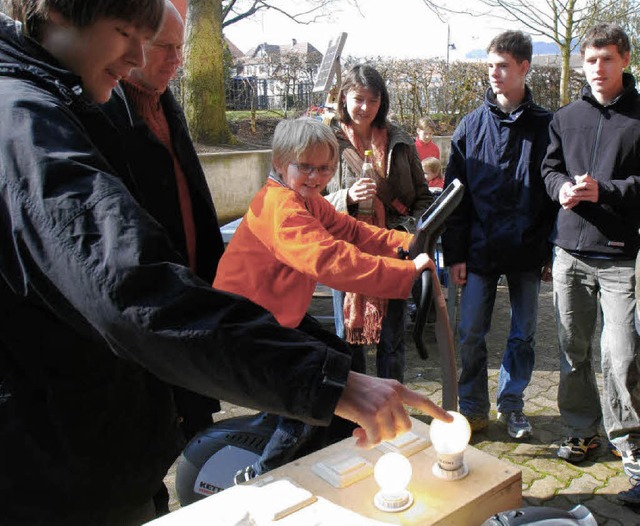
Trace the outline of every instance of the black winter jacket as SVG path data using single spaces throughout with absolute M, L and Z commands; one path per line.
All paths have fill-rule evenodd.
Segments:
M 127 99 L 124 90 L 119 87 L 114 92 L 110 100 L 103 108 L 122 136 L 129 172 L 125 180 L 128 189 L 135 198 L 163 227 L 186 264 L 188 260 L 183 221 L 172 154 L 152 132 Z M 196 238 L 196 274 L 208 283 L 212 283 L 224 248 L 215 210 L 205 176 L 189 134 L 184 114 L 171 92 L 168 88 L 159 98 L 169 127 L 173 150 L 187 181 L 192 208 Z M 187 439 L 211 424 L 211 414 L 220 409 L 219 401 L 174 386 L 174 397 L 183 430 Z
M 526 88 L 525 98 L 519 107 L 508 115 L 497 106 L 495 96 L 491 89 L 487 89 L 484 104 L 463 118 L 452 137 L 451 152 L 445 175 L 445 187 L 456 177 L 466 186 L 463 201 L 446 222 L 446 229 L 442 236 L 445 264 L 466 263 L 467 271 L 483 275 L 539 269 L 550 257 L 550 246 L 547 240 L 555 218 L 555 207 L 546 194 L 541 175 L 541 166 L 548 143 L 548 128 L 552 114 L 533 102 L 530 90 Z
M 640 226 L 640 96 L 635 87 L 635 80 L 632 75 L 625 73 L 623 78 L 624 92 L 607 106 L 602 105 L 593 97 L 589 85 L 582 88 L 580 99 L 558 110 L 550 127 L 551 143 L 543 165 L 543 176 L 548 193 L 555 201 L 559 201 L 559 190 L 567 181 L 574 182 L 573 177 L 587 173 L 598 181 L 599 199 L 597 203 L 582 202 L 570 210 L 560 209 L 555 226 L 550 238 L 554 244 L 567 250 L 591 254 L 599 254 L 614 258 L 630 259 L 635 257 L 640 245 L 638 230 Z
M 142 502 L 154 494 L 181 446 L 169 382 L 208 396 L 321 424 L 329 423 L 349 372 L 350 357 L 306 334 L 281 327 L 269 313 L 245 299 L 211 289 L 211 285 L 191 273 L 165 231 L 126 188 L 131 187 L 121 137 L 101 109 L 84 98 L 80 79 L 62 68 L 42 47 L 21 35 L 14 22 L 0 14 L 0 300 L 0 525 L 87 525 L 89 517 L 99 517 L 108 509 Z

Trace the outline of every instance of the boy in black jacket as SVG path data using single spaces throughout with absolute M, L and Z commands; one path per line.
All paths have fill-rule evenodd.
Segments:
M 633 77 L 624 71 L 630 61 L 630 45 L 628 37 L 620 27 L 610 24 L 598 24 L 589 29 L 581 46 L 583 67 L 588 84 L 582 90 L 578 100 L 558 110 L 550 127 L 551 142 L 543 166 L 543 175 L 549 196 L 561 205 L 551 239 L 554 244 L 553 285 L 561 363 L 558 402 L 561 415 L 568 429 L 568 437 L 559 447 L 558 456 L 570 462 L 580 462 L 600 444 L 598 434 L 602 423 L 609 439 L 622 457 L 625 471 L 631 477 L 640 478 L 640 394 L 639 339 L 634 327 L 634 312 L 636 306 L 634 264 L 639 245 L 640 204 L 640 100 Z M 598 310 L 602 312 L 603 323 L 600 346 L 604 390 L 600 398 L 592 364 L 592 343 Z
M 191 271 L 165 230 L 127 188 L 128 164 L 119 133 L 97 104 L 106 102 L 119 81 L 144 64 L 143 45 L 155 35 L 164 14 L 164 0 L 12 0 L 12 13 L 21 23 L 0 14 L 0 341 L 0 523 L 4 526 L 40 525 L 55 526 L 135 526 L 154 518 L 153 497 L 182 446 L 170 383 L 209 397 L 294 417 L 315 425 L 328 425 L 335 413 L 363 426 L 354 431 L 361 445 L 387 440 L 411 426 L 403 402 L 445 419 L 444 412 L 398 383 L 349 372 L 351 359 L 345 348 L 335 348 L 306 334 L 281 327 L 267 311 L 244 299 L 215 290 Z M 257 355 L 275 364 L 267 372 Z

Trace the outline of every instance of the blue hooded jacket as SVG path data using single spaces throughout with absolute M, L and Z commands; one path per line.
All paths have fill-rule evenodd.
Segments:
M 501 110 L 491 89 L 487 90 L 484 104 L 464 117 L 453 135 L 450 158 L 446 169 L 445 186 L 457 177 L 465 186 L 465 194 L 462 202 L 446 222 L 446 230 L 442 236 L 445 264 L 450 265 L 466 261 L 467 271 L 479 274 L 490 274 L 533 270 L 542 266 L 550 257 L 550 246 L 547 240 L 555 217 L 556 207 L 547 196 L 541 176 L 541 166 L 549 140 L 548 127 L 553 114 L 533 102 L 530 90 L 526 88 L 525 98 L 518 108 L 508 114 Z

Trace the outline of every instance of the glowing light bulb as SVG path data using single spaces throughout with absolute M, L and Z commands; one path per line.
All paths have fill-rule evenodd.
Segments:
M 374 503 L 377 508 L 383 511 L 392 512 L 397 512 L 405 510 L 413 504 L 413 496 L 406 488 L 411 479 L 412 473 L 411 465 L 407 458 L 398 453 L 392 452 L 384 454 L 377 462 L 374 469 L 374 478 L 380 487 L 380 491 L 374 496 Z
M 457 480 L 465 477 L 468 473 L 468 468 L 464 462 L 464 451 L 467 446 L 471 436 L 471 430 L 468 422 L 464 416 L 457 412 L 452 411 L 447 412 L 453 416 L 453 421 L 449 423 L 444 422 L 440 420 L 433 420 L 430 426 L 430 438 L 433 446 L 437 453 L 437 460 L 433 467 L 433 471 L 434 475 L 440 478 L 448 480 Z

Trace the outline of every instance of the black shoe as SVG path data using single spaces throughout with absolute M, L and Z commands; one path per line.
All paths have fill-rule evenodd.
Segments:
M 572 463 L 578 463 L 583 461 L 590 452 L 598 448 L 601 445 L 600 438 L 596 435 L 588 437 L 570 437 L 563 442 L 558 449 L 557 456 Z
M 234 484 L 237 485 L 247 482 L 258 476 L 252 465 L 250 465 L 237 471 L 234 477 Z
M 632 484 L 632 488 L 626 491 L 619 492 L 617 496 L 618 499 L 625 504 L 632 505 L 640 505 L 640 484 L 637 484 L 637 480 L 631 477 L 630 481 Z

